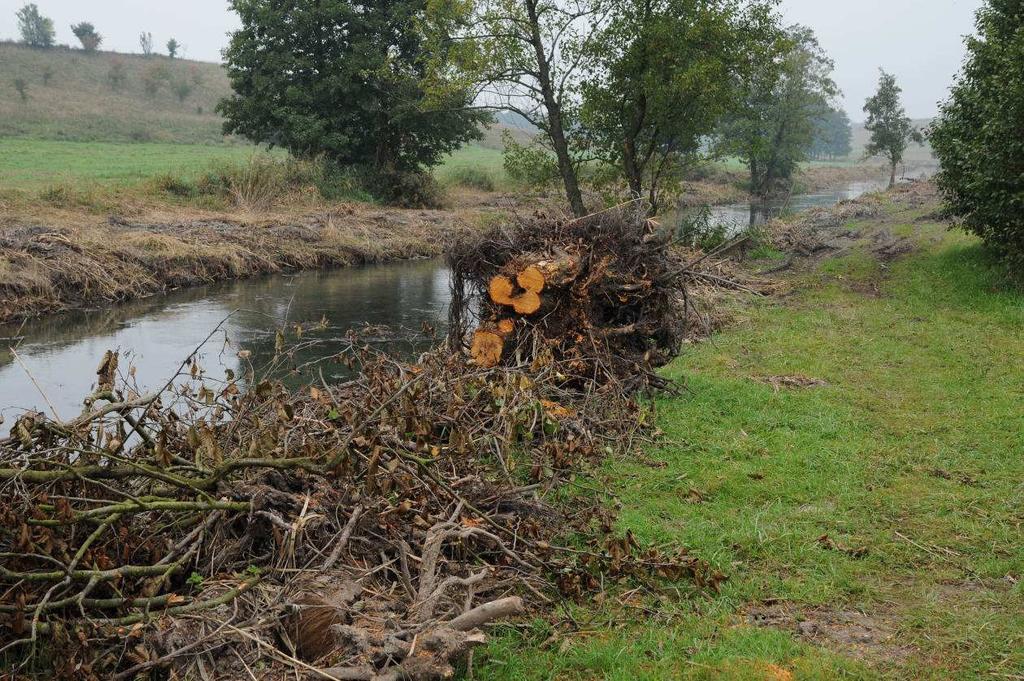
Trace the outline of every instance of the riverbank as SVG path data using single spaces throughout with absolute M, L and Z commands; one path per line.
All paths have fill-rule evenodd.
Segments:
M 476 659 L 475 678 L 484 679 L 880 679 L 1021 678 L 1024 674 L 1024 555 L 1020 551 L 1021 418 L 1020 367 L 1024 361 L 1024 297 L 974 240 L 940 220 L 934 190 L 917 184 L 798 218 L 795 229 L 776 230 L 776 246 L 750 253 L 749 271 L 777 283 L 784 296 L 727 300 L 733 321 L 710 343 L 696 345 L 667 369 L 667 375 L 687 382 L 687 392 L 659 400 L 658 426 L 666 433 L 664 444 L 650 450 L 650 459 L 614 462 L 588 483 L 622 505 L 620 529 L 629 528 L 642 541 L 679 541 L 729 576 L 718 595 L 638 592 L 610 595 L 598 604 L 576 604 L 570 616 L 511 630 Z M 778 247 L 787 243 L 807 246 L 787 254 Z
M 182 287 L 271 273 L 358 265 L 440 255 L 447 240 L 467 226 L 459 211 L 388 209 L 354 202 L 317 210 L 272 211 L 264 214 L 199 210 L 176 207 L 150 207 L 119 212 L 105 216 L 79 210 L 40 208 L 28 214 L 17 211 L 0 211 L 0 322 L 77 308 L 108 305 Z
M 559 198 L 556 192 L 540 195 L 449 185 L 446 189 L 446 208 L 430 210 L 388 208 L 358 201 L 325 201 L 314 187 L 289 186 L 273 201 L 260 194 L 231 206 L 231 198 L 190 194 L 190 185 L 165 177 L 135 185 L 67 183 L 39 189 L 19 188 L 0 196 L 0 323 L 67 310 L 109 305 L 183 287 L 279 272 L 331 268 L 440 255 L 446 242 L 461 230 L 489 222 L 494 215 L 511 212 L 528 213 L 543 207 L 558 209 Z M 741 172 L 718 169 L 687 183 L 682 205 L 720 205 L 748 200 Z M 809 165 L 800 176 L 801 186 L 818 187 L 875 178 L 880 172 L 874 165 L 834 166 Z

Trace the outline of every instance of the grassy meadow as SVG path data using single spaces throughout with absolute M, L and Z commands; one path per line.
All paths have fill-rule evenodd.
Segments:
M 883 230 L 914 239 L 920 250 L 891 264 L 877 260 L 866 246 L 793 277 L 791 295 L 735 306 L 735 324 L 715 338 L 684 353 L 666 372 L 688 386 L 680 396 L 659 399 L 659 421 L 666 443 L 649 453 L 654 460 L 610 463 L 598 482 L 621 506 L 620 525 L 647 541 L 680 543 L 730 576 L 719 594 L 617 592 L 602 604 L 577 604 L 569 624 L 556 631 L 544 621 L 506 632 L 476 660 L 475 678 L 495 681 L 681 679 L 1024 679 L 1024 550 L 1020 547 L 1024 507 L 1024 410 L 1020 367 L 1024 365 L 1024 294 L 1013 290 L 976 241 L 927 218 L 934 206 L 891 208 L 886 218 L 847 225 L 868 235 Z M 768 380 L 781 375 L 824 380 L 818 387 L 775 389 Z

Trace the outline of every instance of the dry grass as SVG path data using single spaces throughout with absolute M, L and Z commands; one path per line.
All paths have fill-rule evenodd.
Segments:
M 179 287 L 282 271 L 338 267 L 439 255 L 446 237 L 467 226 L 456 214 L 437 211 L 401 211 L 352 204 L 321 209 L 313 212 L 282 212 L 257 216 L 255 210 L 239 214 L 122 206 L 120 214 L 106 218 L 69 209 L 45 209 L 32 215 L 9 211 L 0 213 L 0 322 L 73 308 L 111 304 Z

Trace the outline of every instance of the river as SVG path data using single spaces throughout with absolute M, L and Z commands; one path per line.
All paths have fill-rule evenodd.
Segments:
M 107 349 L 121 351 L 120 372 L 137 383 L 140 392 L 163 385 L 188 355 L 222 324 L 200 351 L 200 363 L 212 378 L 222 379 L 228 370 L 240 376 L 246 366 L 262 367 L 274 356 L 277 328 L 290 327 L 290 342 L 295 342 L 294 324 L 303 327 L 303 341 L 316 340 L 319 345 L 296 352 L 294 366 L 333 354 L 348 346 L 346 331 L 363 325 L 384 326 L 407 331 L 405 337 L 420 339 L 404 341 L 406 352 L 429 343 L 421 329 L 443 331 L 450 297 L 448 270 L 439 261 L 420 260 L 386 265 L 272 276 L 191 288 L 107 308 L 48 316 L 17 325 L 0 326 L 0 417 L 8 424 L 27 408 L 43 411 L 68 419 L 81 413 L 82 399 L 92 391 L 97 366 Z M 788 201 L 713 207 L 712 220 L 729 224 L 731 233 L 776 217 L 834 204 L 880 187 L 875 183 L 853 183 L 837 191 L 795 196 Z M 327 381 L 348 375 L 339 363 L 318 366 Z M 134 379 L 127 375 L 134 366 Z

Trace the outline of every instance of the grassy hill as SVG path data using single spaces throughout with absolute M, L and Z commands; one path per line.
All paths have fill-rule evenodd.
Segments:
M 0 47 L 0 137 L 25 137 L 82 142 L 148 142 L 190 144 L 222 144 L 226 142 L 221 132 L 221 119 L 214 111 L 217 102 L 231 92 L 225 70 L 218 64 L 177 59 L 105 52 L 92 53 L 64 48 L 40 50 L 4 42 Z M 110 81 L 112 69 L 123 68 L 124 84 L 116 88 Z M 27 84 L 27 99 L 23 101 L 13 85 L 19 78 Z M 184 83 L 192 90 L 181 100 L 173 88 Z M 155 93 L 148 93 L 145 86 L 147 78 L 158 84 Z

